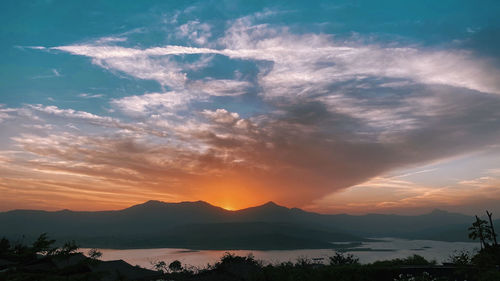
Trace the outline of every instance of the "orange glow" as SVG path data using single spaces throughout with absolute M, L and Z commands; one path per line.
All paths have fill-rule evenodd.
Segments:
M 226 210 L 231 211 L 237 210 L 232 207 L 228 205 L 224 205 L 226 206 L 222 206 L 220 207 Z
M 235 177 L 231 178 L 225 177 L 223 179 L 219 178 L 213 179 L 198 185 L 201 189 L 195 194 L 190 195 L 197 198 L 216 206 L 219 206 L 227 210 L 238 210 L 262 204 L 270 200 L 271 194 L 254 182 L 249 181 L 241 178 Z

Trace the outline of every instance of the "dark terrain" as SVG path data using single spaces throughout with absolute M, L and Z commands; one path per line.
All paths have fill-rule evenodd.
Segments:
M 358 216 L 345 214 L 329 215 L 307 212 L 300 209 L 283 207 L 271 202 L 259 206 L 236 211 L 230 211 L 214 206 L 202 201 L 193 202 L 167 203 L 155 201 L 148 202 L 117 211 L 82 212 L 66 210 L 52 212 L 33 210 L 16 210 L 0 213 L 0 235 L 13 239 L 33 240 L 41 233 L 46 233 L 60 241 L 75 240 L 83 247 L 116 248 L 143 248 L 166 247 L 198 249 L 298 249 L 333 248 L 331 242 L 364 242 L 369 238 L 386 237 L 448 241 L 470 241 L 467 236 L 467 227 L 474 218 L 470 216 L 437 210 L 425 215 L 411 216 L 372 214 Z

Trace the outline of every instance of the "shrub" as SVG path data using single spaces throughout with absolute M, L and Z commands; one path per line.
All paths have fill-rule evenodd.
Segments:
M 350 265 L 359 264 L 359 258 L 358 258 L 351 254 L 345 254 L 340 252 L 336 252 L 334 256 L 329 257 L 330 265 L 338 266 L 339 265 Z
M 172 262 L 171 262 L 168 267 L 172 272 L 177 272 L 182 270 L 182 265 L 180 261 L 176 260 Z
M 462 250 L 460 251 L 454 251 L 449 257 L 448 261 L 456 265 L 471 265 L 473 254 L 466 250 Z

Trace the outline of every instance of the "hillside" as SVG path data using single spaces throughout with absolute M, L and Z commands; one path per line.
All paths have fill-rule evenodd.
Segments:
M 428 214 L 413 216 L 371 214 L 358 216 L 342 214 L 330 215 L 308 212 L 295 208 L 290 209 L 271 202 L 258 206 L 236 211 L 230 211 L 214 206 L 202 201 L 192 202 L 168 203 L 157 201 L 150 201 L 121 210 L 114 211 L 80 212 L 64 210 L 54 212 L 30 210 L 17 210 L 0 213 L 0 234 L 9 237 L 30 239 L 45 232 L 59 240 L 74 239 L 85 247 L 133 248 L 166 247 L 201 249 L 280 249 L 327 248 L 332 246 L 329 242 L 357 242 L 366 241 L 366 237 L 391 237 L 453 241 L 467 241 L 467 228 L 474 219 L 465 215 L 436 210 Z

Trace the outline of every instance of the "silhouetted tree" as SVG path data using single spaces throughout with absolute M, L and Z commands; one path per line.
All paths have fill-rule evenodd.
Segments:
M 54 253 L 55 252 L 57 248 L 52 247 L 52 246 L 55 242 L 56 241 L 52 239 L 48 239 L 47 233 L 42 233 L 33 244 L 32 247 L 33 252 L 36 254 L 50 255 Z
M 495 232 L 493 223 L 492 218 L 492 213 L 491 213 L 487 211 L 486 212 L 487 214 L 489 219 L 491 231 L 491 235 L 493 239 L 494 245 L 498 245 L 496 237 L 497 236 Z
M 180 261 L 176 260 L 172 262 L 171 262 L 168 267 L 172 272 L 177 272 L 182 270 L 182 265 Z
M 91 259 L 96 260 L 102 257 L 102 252 L 98 251 L 97 249 L 93 248 L 88 251 L 88 255 Z
M 155 270 L 163 272 L 166 272 L 167 268 L 167 266 L 165 262 L 166 261 L 160 261 L 156 262 L 153 266 Z
M 489 226 L 488 225 L 487 221 L 480 219 L 476 214 L 476 220 L 468 230 L 470 231 L 469 235 L 469 239 L 470 238 L 474 240 L 479 239 L 480 241 L 481 249 L 485 248 L 489 245 L 487 241 L 492 239 L 491 238 L 491 230 Z
M 10 243 L 10 241 L 4 237 L 0 240 L 0 255 L 8 252 L 11 246 Z
M 473 254 L 466 250 L 462 250 L 460 251 L 454 251 L 454 253 L 449 256 L 449 262 L 450 262 L 456 265 L 467 265 L 471 264 Z
M 65 242 L 61 248 L 57 249 L 57 251 L 55 252 L 57 255 L 68 256 L 74 254 L 79 248 L 75 241 L 67 241 L 69 242 Z
M 344 254 L 339 252 L 335 252 L 337 253 L 333 256 L 329 257 L 330 263 L 330 265 L 348 265 L 359 264 L 359 258 L 358 258 L 351 254 Z

